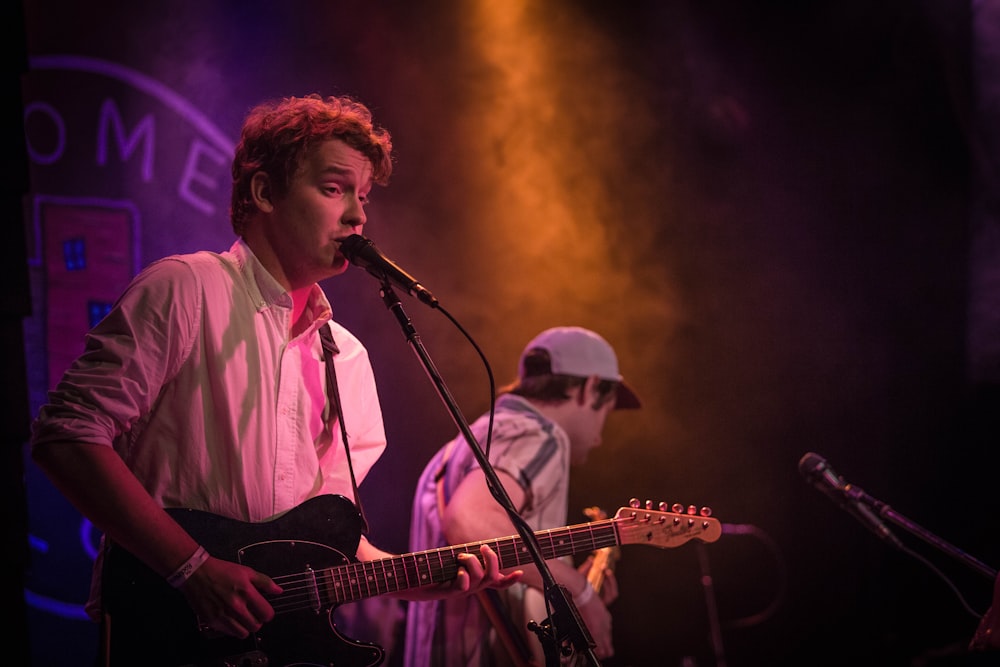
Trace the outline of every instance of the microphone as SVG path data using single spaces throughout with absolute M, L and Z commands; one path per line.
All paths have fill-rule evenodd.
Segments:
M 438 306 L 438 300 L 418 281 L 391 260 L 386 257 L 378 250 L 370 239 L 357 234 L 352 234 L 340 242 L 340 251 L 347 258 L 349 262 L 363 268 L 369 273 L 381 281 L 392 283 L 434 309 Z
M 835 503 L 853 515 L 880 538 L 894 546 L 903 548 L 902 543 L 863 499 L 869 497 L 862 490 L 847 484 L 843 478 L 838 475 L 824 458 L 817 454 L 809 452 L 800 459 L 798 466 L 800 472 L 808 482 L 832 499 Z

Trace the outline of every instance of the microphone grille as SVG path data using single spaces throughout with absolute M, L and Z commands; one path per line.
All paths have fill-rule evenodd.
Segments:
M 803 475 L 808 477 L 814 475 L 827 465 L 824 458 L 813 452 L 809 452 L 802 456 L 798 464 L 798 469 Z
M 372 241 L 358 234 L 353 234 L 340 241 L 340 251 L 350 262 L 355 263 L 365 248 L 373 246 Z

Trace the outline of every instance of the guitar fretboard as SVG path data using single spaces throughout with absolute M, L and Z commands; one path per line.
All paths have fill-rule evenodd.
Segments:
M 350 563 L 316 572 L 316 584 L 330 603 L 339 604 L 451 580 L 457 576 L 459 555 L 467 552 L 481 559 L 480 546 L 486 544 L 498 554 L 501 569 L 518 566 L 533 561 L 529 551 L 520 537 L 508 537 L 446 547 L 379 560 Z M 535 533 L 543 558 L 547 560 L 619 544 L 613 519 L 542 531 Z

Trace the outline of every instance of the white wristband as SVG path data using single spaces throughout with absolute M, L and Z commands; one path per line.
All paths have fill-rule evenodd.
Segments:
M 178 588 L 185 583 L 196 570 L 210 557 L 204 547 L 199 546 L 195 552 L 172 574 L 166 578 L 167 583 L 174 588 Z
M 580 593 L 574 597 L 575 604 L 579 607 L 588 603 L 595 595 L 595 590 L 588 579 L 581 593 Z

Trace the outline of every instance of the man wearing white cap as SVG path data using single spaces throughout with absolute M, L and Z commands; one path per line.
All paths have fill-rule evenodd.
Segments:
M 483 415 L 469 427 L 482 448 L 489 442 L 489 460 L 517 510 L 534 532 L 567 525 L 569 466 L 585 462 L 589 451 L 600 444 L 606 417 L 612 410 L 640 408 L 638 396 L 623 382 L 614 350 L 602 336 L 581 327 L 558 327 L 545 330 L 528 343 L 521 356 L 517 382 L 503 390 L 496 403 L 492 439 L 488 438 L 489 415 Z M 545 665 L 541 641 L 526 628 L 530 620 L 540 623 L 547 618 L 540 575 L 534 567 L 526 567 L 522 582 L 498 595 L 472 597 L 451 601 L 408 604 L 405 667 L 493 667 L 499 665 Z M 411 525 L 411 549 L 417 551 L 516 534 L 506 513 L 489 492 L 484 475 L 461 434 L 438 451 L 425 468 L 416 488 Z M 618 595 L 613 576 L 597 595 L 583 574 L 566 558 L 547 562 L 555 579 L 568 590 L 595 641 L 598 658 L 612 656 L 611 618 L 606 605 Z M 500 602 L 503 616 L 498 619 L 494 605 Z

